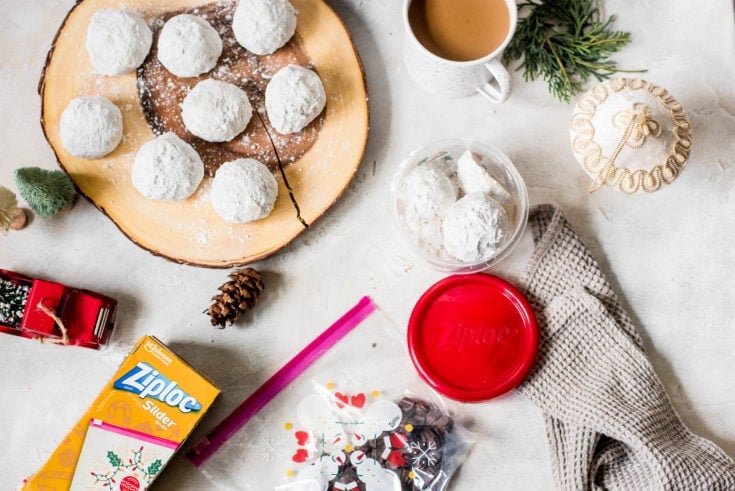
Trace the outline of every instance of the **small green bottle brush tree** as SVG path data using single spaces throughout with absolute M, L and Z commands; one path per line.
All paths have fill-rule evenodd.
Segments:
M 47 170 L 36 167 L 26 167 L 15 170 L 15 179 L 20 194 L 26 201 L 33 211 L 45 218 L 49 218 L 61 211 L 70 208 L 73 204 L 76 195 L 76 191 L 71 180 L 64 172 L 56 170 Z

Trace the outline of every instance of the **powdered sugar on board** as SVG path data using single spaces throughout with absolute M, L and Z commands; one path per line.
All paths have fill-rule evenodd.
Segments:
M 283 67 L 292 64 L 312 68 L 299 36 L 295 35 L 284 48 L 270 55 L 260 56 L 252 54 L 240 46 L 235 39 L 231 27 L 234 3 L 212 4 L 187 12 L 204 18 L 218 31 L 223 43 L 223 50 L 217 65 L 212 71 L 199 77 L 177 78 L 159 63 L 156 57 L 156 41 L 164 22 L 175 13 L 153 20 L 154 46 L 150 56 L 138 72 L 138 89 L 142 106 L 149 124 L 155 133 L 173 132 L 196 149 L 204 162 L 207 176 L 212 177 L 222 163 L 240 158 L 254 158 L 264 163 L 273 171 L 277 171 L 277 159 L 265 128 L 273 139 L 283 164 L 287 165 L 299 159 L 314 144 L 324 120 L 324 112 L 300 132 L 290 135 L 281 135 L 274 130 L 267 118 L 264 103 L 266 86 L 274 74 Z M 224 143 L 210 143 L 197 138 L 187 130 L 181 117 L 181 103 L 197 83 L 207 78 L 211 78 L 230 83 L 245 91 L 255 113 L 245 131 L 231 141 Z
M 280 192 L 272 214 L 265 219 L 246 224 L 227 224 L 216 215 L 205 190 L 210 178 L 206 176 L 200 187 L 191 197 L 180 203 L 164 203 L 142 199 L 131 183 L 130 170 L 138 149 L 154 136 L 141 104 L 137 72 L 119 77 L 101 77 L 92 70 L 87 56 L 76 49 L 91 16 L 100 6 L 93 2 L 82 2 L 76 6 L 63 26 L 49 64 L 53 88 L 43 91 L 44 103 L 51 126 L 56 124 L 57 107 L 65 98 L 60 89 L 70 88 L 75 95 L 103 95 L 123 110 L 125 133 L 119 149 L 94 168 L 64 157 L 61 162 L 70 175 L 89 176 L 77 183 L 84 194 L 136 243 L 153 252 L 180 262 L 224 267 L 233 264 L 243 264 L 270 256 L 299 235 L 303 228 L 284 188 L 284 179 L 272 161 L 268 163 L 278 181 Z M 343 25 L 326 4 L 320 1 L 293 0 L 304 15 L 300 16 L 298 36 L 272 57 L 265 57 L 263 65 L 270 64 L 274 70 L 263 70 L 263 87 L 279 67 L 295 61 L 291 50 L 296 46 L 309 54 L 300 65 L 315 69 L 324 82 L 329 104 L 320 118 L 318 133 L 308 151 L 285 162 L 284 171 L 305 220 L 311 224 L 336 202 L 354 176 L 365 149 L 368 118 L 364 78 L 357 54 Z M 156 32 L 156 22 L 184 11 L 164 12 L 168 5 L 148 0 L 122 0 L 111 5 L 139 13 Z M 239 76 L 233 67 L 226 66 L 221 59 L 220 65 L 206 75 L 211 79 L 216 75 Z M 47 126 L 47 134 L 54 149 L 60 148 L 55 128 Z M 235 2 L 208 4 L 207 9 L 231 7 Z M 258 144 L 244 132 L 244 140 L 251 146 Z M 280 135 L 275 135 L 276 146 L 285 139 Z

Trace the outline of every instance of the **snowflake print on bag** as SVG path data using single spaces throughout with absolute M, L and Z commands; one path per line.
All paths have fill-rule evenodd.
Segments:
M 320 393 L 307 396 L 297 406 L 297 416 L 303 428 L 293 431 L 294 450 L 291 456 L 291 465 L 297 467 L 287 472 L 293 486 L 324 491 L 386 491 L 434 489 L 431 483 L 446 477 L 441 468 L 445 433 L 451 430 L 453 422 L 446 414 L 434 406 L 419 399 L 405 398 L 398 403 L 379 398 L 379 391 L 373 391 L 370 398 L 363 392 L 348 394 L 321 388 Z M 294 427 L 288 422 L 285 426 L 289 430 Z M 293 487 L 287 484 L 282 489 Z

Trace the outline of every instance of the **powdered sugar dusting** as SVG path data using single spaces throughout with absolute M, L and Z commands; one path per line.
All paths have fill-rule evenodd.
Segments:
M 297 23 L 297 12 L 288 0 L 240 0 L 234 14 L 233 21 L 233 30 L 236 38 L 241 45 L 253 53 L 261 55 L 272 53 L 284 45 L 294 35 Z
M 183 14 L 172 17 L 165 23 L 158 36 L 157 48 L 157 58 L 170 72 L 179 77 L 194 77 L 207 72 L 215 67 L 222 51 L 222 41 L 216 30 L 205 20 L 199 16 L 188 14 Z
M 208 77 L 230 83 L 245 91 L 254 111 L 258 112 L 272 136 L 282 162 L 287 165 L 299 159 L 315 142 L 325 117 L 324 112 L 300 132 L 289 135 L 280 135 L 274 130 L 265 114 L 264 95 L 268 82 L 277 71 L 290 63 L 308 67 L 310 63 L 299 36 L 295 35 L 288 44 L 271 55 L 259 56 L 249 52 L 240 46 L 235 39 L 231 27 L 234 6 L 232 2 L 212 4 L 188 11 L 205 19 L 218 31 L 223 43 L 223 49 L 217 65 L 211 72 L 200 77 L 184 78 L 175 77 L 157 61 L 155 39 L 165 21 L 177 13 L 171 13 L 152 21 L 154 44 L 151 55 L 138 71 L 138 89 L 142 106 L 149 124 L 156 135 L 171 131 L 193 146 L 204 162 L 206 175 L 212 177 L 222 163 L 240 158 L 254 158 L 264 163 L 273 171 L 277 171 L 277 159 L 271 143 L 258 115 L 254 115 L 243 133 L 226 143 L 210 143 L 197 138 L 187 130 L 181 117 L 180 104 L 197 83 Z
M 288 65 L 277 72 L 267 85 L 265 103 L 269 120 L 280 134 L 291 134 L 300 131 L 322 112 L 326 104 L 326 95 L 322 82 L 317 74 L 311 70 L 295 65 Z
M 230 141 L 244 131 L 252 116 L 252 108 L 245 92 L 232 84 L 212 79 L 207 79 L 197 84 L 184 100 L 181 106 L 182 118 L 188 130 L 204 140 L 212 142 L 221 142 Z
M 492 175 L 481 161 L 485 156 L 479 156 L 468 150 L 452 148 L 439 151 L 413 165 L 396 185 L 396 209 L 399 221 L 410 239 L 424 255 L 444 261 L 471 263 L 487 259 L 504 244 L 509 234 L 510 224 L 509 216 L 504 204 L 512 208 L 512 196 L 501 182 Z
M 133 12 L 114 9 L 100 9 L 92 15 L 87 31 L 85 45 L 92 64 L 98 73 L 113 76 L 133 71 L 141 65 L 148 54 L 152 43 L 152 32 L 141 16 Z
M 212 181 L 211 203 L 218 215 L 230 223 L 243 223 L 261 219 L 267 216 L 272 211 L 278 192 L 278 185 L 276 179 L 266 166 L 254 159 L 239 159 L 222 165 Z
M 508 217 L 501 204 L 484 192 L 474 192 L 464 196 L 453 204 L 448 210 L 442 223 L 443 245 L 447 252 L 461 261 L 468 262 L 477 261 L 489 256 L 499 248 L 505 238 L 508 228 Z
M 192 195 L 203 179 L 204 173 L 203 163 L 196 152 L 192 148 L 173 133 L 166 133 L 143 144 L 137 154 L 133 165 L 131 179 L 134 186 L 142 195 L 149 199 L 171 201 L 181 201 Z
M 100 158 L 113 151 L 120 143 L 123 133 L 123 121 L 122 114 L 118 107 L 105 97 L 99 96 L 89 96 L 72 99 L 63 112 L 60 119 L 60 137 L 64 146 L 68 152 L 77 157 L 84 158 Z

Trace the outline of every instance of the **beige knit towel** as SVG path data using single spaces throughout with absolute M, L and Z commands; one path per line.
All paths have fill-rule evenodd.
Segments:
M 543 204 L 532 211 L 529 222 L 536 246 L 522 283 L 536 313 L 540 331 L 539 353 L 533 372 L 519 389 L 544 412 L 550 446 L 554 480 L 558 489 L 568 490 L 615 489 L 634 490 L 735 490 L 735 464 L 716 444 L 691 433 L 681 422 L 643 350 L 640 336 L 593 257 L 557 208 Z

